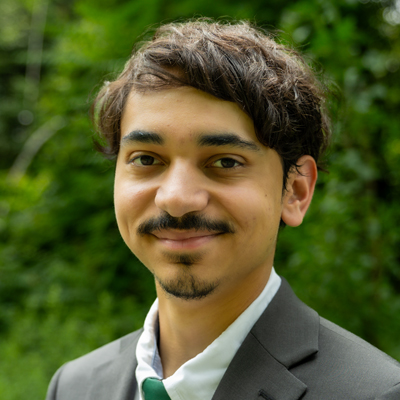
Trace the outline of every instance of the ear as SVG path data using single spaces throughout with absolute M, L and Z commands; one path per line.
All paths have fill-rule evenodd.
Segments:
M 282 201 L 282 220 L 288 225 L 294 227 L 301 224 L 311 202 L 313 196 L 314 190 L 318 175 L 316 163 L 313 157 L 306 155 L 300 158 L 297 162 L 299 166 L 298 171 L 294 170 L 290 172 L 287 180 L 286 189 Z

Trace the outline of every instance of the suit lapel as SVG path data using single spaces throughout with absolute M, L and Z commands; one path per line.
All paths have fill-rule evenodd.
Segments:
M 291 366 L 303 362 L 318 351 L 319 318 L 317 313 L 309 308 L 297 298 L 286 281 L 282 279 L 281 287 L 271 302 L 250 332 L 232 361 L 214 395 L 212 400 L 224 400 L 228 398 L 232 400 L 295 400 L 300 398 L 308 387 L 289 372 Z
M 298 399 L 306 389 L 306 386 L 296 378 L 281 364 L 276 360 L 265 350 L 254 336 L 250 334 L 245 341 L 237 353 L 223 378 L 214 395 L 212 400 L 261 400 L 265 399 L 272 400 L 291 400 Z
M 136 350 L 137 342 L 143 330 L 139 330 L 121 339 L 120 350 L 119 355 L 112 360 L 99 366 L 93 371 L 91 383 L 86 399 L 87 400 L 133 400 L 135 395 L 136 387 L 135 371 L 137 366 L 136 355 Z
M 303 362 L 318 351 L 319 318 L 317 313 L 302 303 L 295 295 L 286 281 L 282 279 L 281 287 L 260 318 L 253 327 L 233 359 L 211 400 L 298 400 L 307 389 L 306 385 L 294 376 L 289 370 L 293 366 Z M 94 370 L 91 383 L 86 400 L 133 400 L 136 389 L 135 370 L 137 365 L 136 358 L 136 345 L 142 331 L 138 331 L 121 339 L 120 352 L 113 360 L 98 367 Z

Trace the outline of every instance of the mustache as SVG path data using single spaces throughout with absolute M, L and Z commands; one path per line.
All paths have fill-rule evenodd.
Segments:
M 152 234 L 153 232 L 165 229 L 188 230 L 194 229 L 195 230 L 205 230 L 210 232 L 227 233 L 235 233 L 233 226 L 229 223 L 224 221 L 208 219 L 201 215 L 189 213 L 179 218 L 173 217 L 166 212 L 158 217 L 151 218 L 139 225 L 137 232 L 139 235 Z

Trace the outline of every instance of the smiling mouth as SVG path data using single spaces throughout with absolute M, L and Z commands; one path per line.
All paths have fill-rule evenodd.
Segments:
M 171 250 L 187 250 L 196 249 L 212 241 L 218 236 L 222 234 L 221 232 L 197 231 L 193 230 L 185 231 L 165 230 L 160 230 L 151 234 L 156 237 L 164 247 L 166 247 Z

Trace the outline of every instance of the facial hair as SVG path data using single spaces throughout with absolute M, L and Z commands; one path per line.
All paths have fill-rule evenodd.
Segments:
M 151 218 L 140 224 L 137 230 L 137 234 L 142 236 L 148 234 L 164 229 L 189 230 L 205 230 L 214 233 L 235 233 L 233 226 L 229 223 L 219 220 L 212 220 L 200 215 L 193 213 L 188 213 L 179 218 L 173 217 L 165 212 L 158 217 Z
M 193 265 L 200 262 L 202 258 L 202 253 L 184 253 L 178 254 L 174 253 L 164 252 L 163 255 L 170 263 L 178 264 L 182 267 L 179 271 L 177 279 L 163 280 L 153 272 L 154 277 L 164 291 L 174 297 L 186 300 L 199 300 L 211 294 L 219 285 L 218 281 L 211 282 L 202 280 L 195 276 L 192 271 Z M 158 217 L 150 219 L 139 225 L 137 230 L 137 234 L 142 236 L 148 234 L 164 229 L 193 230 L 206 230 L 210 232 L 219 234 L 235 232 L 231 224 L 224 221 L 209 219 L 194 213 L 189 213 L 179 218 L 172 217 L 168 213 L 164 213 Z
M 219 283 L 218 281 L 210 282 L 201 280 L 193 274 L 190 267 L 195 263 L 193 261 L 188 259 L 189 255 L 177 255 L 181 259 L 175 261 L 183 266 L 182 267 L 177 278 L 168 280 L 162 280 L 155 274 L 153 274 L 156 280 L 164 291 L 170 295 L 185 300 L 198 300 L 208 296 L 218 287 Z

